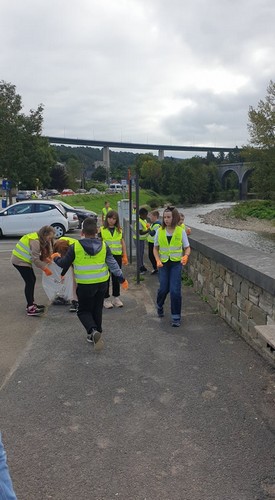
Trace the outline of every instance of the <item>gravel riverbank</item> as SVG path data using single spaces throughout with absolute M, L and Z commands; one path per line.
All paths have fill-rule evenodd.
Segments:
M 204 224 L 208 224 L 214 226 L 239 230 L 254 231 L 254 232 L 275 234 L 275 221 L 271 221 L 265 220 L 249 217 L 245 220 L 240 219 L 230 216 L 231 208 L 221 208 L 199 216 Z

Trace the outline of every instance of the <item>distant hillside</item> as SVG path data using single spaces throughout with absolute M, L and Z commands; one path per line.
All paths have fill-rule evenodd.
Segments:
M 74 158 L 80 161 L 85 167 L 89 167 L 96 161 L 103 161 L 103 154 L 102 149 L 98 148 L 86 147 L 75 147 L 60 145 L 62 146 L 52 146 L 57 156 L 57 161 L 64 163 L 66 163 L 70 158 Z M 111 150 L 110 153 L 110 158 L 111 168 L 124 167 L 129 167 L 135 163 L 135 159 L 139 155 L 134 153 L 128 152 L 115 152 Z

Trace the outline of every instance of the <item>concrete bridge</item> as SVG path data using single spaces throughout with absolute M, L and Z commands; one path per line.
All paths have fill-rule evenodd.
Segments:
M 52 144 L 86 146 L 103 148 L 103 160 L 108 170 L 110 167 L 110 157 L 109 152 L 110 148 L 119 149 L 130 149 L 139 150 L 137 149 L 158 151 L 158 157 L 160 161 L 164 159 L 164 151 L 179 151 L 202 152 L 231 152 L 236 151 L 236 147 L 197 146 L 191 146 L 171 145 L 164 144 L 160 145 L 156 144 L 142 143 L 122 142 L 110 141 L 95 140 L 72 138 L 64 138 L 47 136 L 48 141 Z M 237 152 L 240 152 L 239 148 Z
M 223 164 L 218 166 L 219 172 L 219 176 L 223 185 L 223 183 L 227 174 L 233 171 L 237 175 L 239 184 L 239 188 L 240 200 L 246 199 L 247 195 L 247 184 L 248 178 L 251 174 L 253 170 L 253 167 L 251 163 L 247 163 L 241 162 L 242 163 L 237 163 Z

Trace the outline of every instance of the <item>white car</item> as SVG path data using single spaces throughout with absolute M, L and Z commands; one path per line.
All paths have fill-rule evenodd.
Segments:
M 67 211 L 66 210 L 67 214 L 69 227 L 69 231 L 79 228 L 79 223 L 80 225 L 79 219 L 76 213 Z
M 62 205 L 56 202 L 49 200 L 27 200 L 10 205 L 6 208 L 0 211 L 0 237 L 13 235 L 18 236 L 37 231 L 43 226 L 50 225 L 54 227 L 57 239 L 62 236 L 69 230 L 69 225 L 66 211 Z

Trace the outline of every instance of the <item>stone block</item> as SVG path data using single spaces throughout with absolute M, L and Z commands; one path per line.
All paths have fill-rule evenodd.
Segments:
M 240 311 L 236 304 L 232 304 L 231 308 L 231 312 L 232 318 L 234 318 L 237 322 L 239 321 L 239 317 Z
M 242 280 L 241 287 L 241 294 L 244 298 L 248 299 L 249 295 L 249 285 L 247 281 L 245 279 L 243 282 Z
M 267 292 L 263 291 L 263 292 L 259 297 L 259 307 L 265 311 L 268 315 L 272 316 L 274 309 L 273 310 L 274 304 L 274 297 L 273 297 L 269 294 Z
M 252 305 L 250 313 L 250 317 L 254 320 L 257 325 L 262 325 L 266 324 L 267 314 L 266 312 L 265 312 L 257 306 L 256 305 Z
M 275 324 L 274 326 L 270 325 L 257 325 L 256 324 L 255 329 L 258 335 L 258 338 L 263 340 L 263 342 L 267 344 L 275 350 Z

